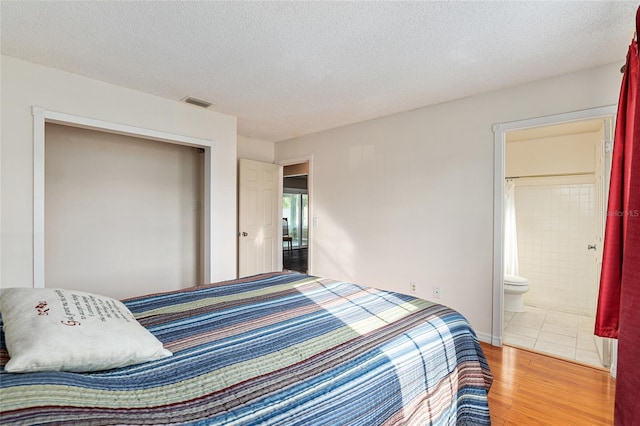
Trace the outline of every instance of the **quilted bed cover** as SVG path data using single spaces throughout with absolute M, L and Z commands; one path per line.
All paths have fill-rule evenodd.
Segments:
M 142 325 L 148 328 L 175 355 L 161 360 L 113 370 L 90 373 L 49 372 L 10 374 L 3 370 L 8 357 L 2 333 L 0 337 L 0 424 L 193 425 L 476 425 L 490 424 L 487 394 L 493 379 L 478 341 L 468 322 L 453 309 L 409 296 L 333 280 L 292 273 L 275 273 L 177 291 L 135 298 L 124 301 Z

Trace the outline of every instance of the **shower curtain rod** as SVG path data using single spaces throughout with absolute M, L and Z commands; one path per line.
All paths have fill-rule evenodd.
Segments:
M 525 176 L 513 176 L 505 177 L 505 179 L 510 179 L 531 178 L 555 177 L 578 176 L 591 176 L 596 174 L 593 172 L 579 172 L 577 173 L 552 174 L 529 175 Z

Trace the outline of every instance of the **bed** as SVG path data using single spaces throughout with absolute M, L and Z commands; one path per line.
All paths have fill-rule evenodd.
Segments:
M 405 295 L 334 280 L 287 272 L 266 274 L 189 289 L 134 298 L 123 301 L 141 325 L 159 339 L 172 356 L 132 366 L 87 373 L 60 372 L 8 373 L 3 369 L 8 360 L 4 332 L 0 336 L 0 420 L 1 424 L 175 425 L 490 425 L 487 395 L 493 379 L 473 329 L 461 315 L 448 307 Z

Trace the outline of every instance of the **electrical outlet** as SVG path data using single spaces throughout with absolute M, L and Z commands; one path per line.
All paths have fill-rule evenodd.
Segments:
M 433 297 L 437 299 L 440 299 L 441 294 L 440 291 L 440 287 L 436 285 L 434 285 L 433 288 Z
M 410 282 L 410 293 L 415 295 L 416 293 L 417 295 L 417 284 L 414 282 Z

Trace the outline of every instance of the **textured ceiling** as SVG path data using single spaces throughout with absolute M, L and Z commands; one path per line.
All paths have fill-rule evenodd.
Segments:
M 532 2 L 528 1 L 492 2 L 171 2 L 34 2 L 1 0 L 1 53 L 175 100 L 189 95 L 216 103 L 211 109 L 238 117 L 238 134 L 268 141 L 276 141 L 544 78 L 610 63 L 623 63 L 635 24 L 636 2 Z

